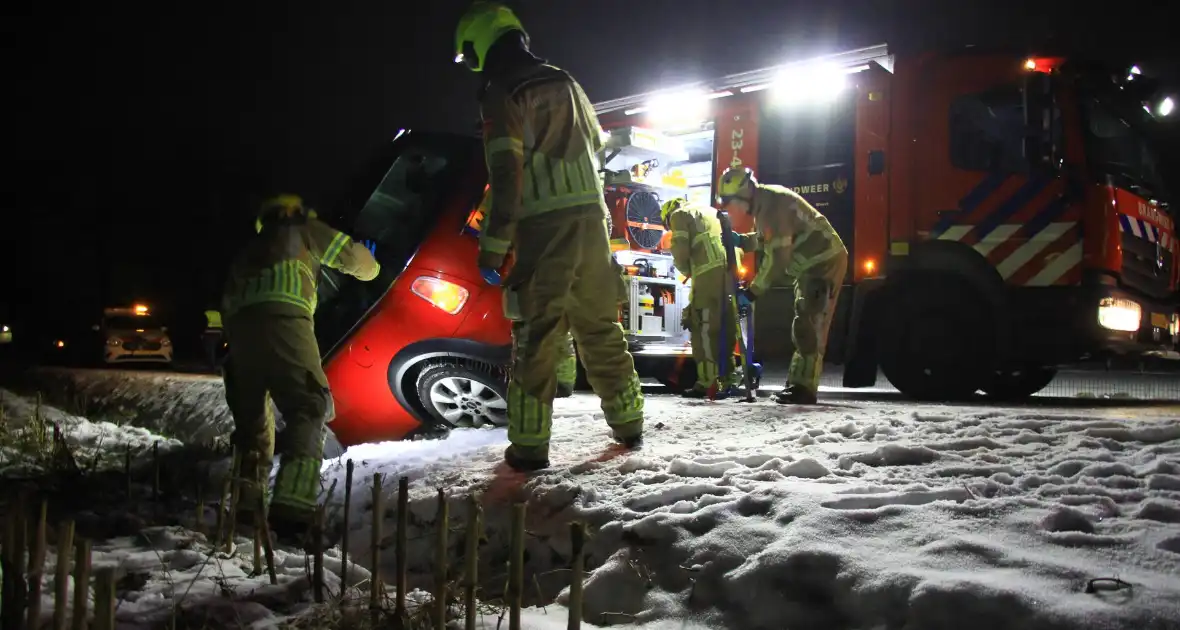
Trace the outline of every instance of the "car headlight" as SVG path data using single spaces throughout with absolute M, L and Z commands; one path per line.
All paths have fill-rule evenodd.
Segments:
M 1098 320 L 1101 326 L 1110 330 L 1126 332 L 1135 332 L 1139 331 L 1142 314 L 1140 305 L 1132 300 L 1110 297 L 1105 297 L 1100 300 L 1098 308 Z
M 106 342 L 108 346 L 117 347 L 122 345 L 121 339 L 113 337 L 110 337 Z
M 167 347 L 171 346 L 171 344 L 170 339 L 164 337 L 161 341 L 161 346 L 163 347 Z

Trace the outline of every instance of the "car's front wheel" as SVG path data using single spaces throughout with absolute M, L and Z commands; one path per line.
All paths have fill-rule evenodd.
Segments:
M 416 387 L 419 401 L 435 424 L 443 428 L 507 426 L 506 382 L 501 375 L 493 371 L 467 365 L 446 363 L 431 365 L 423 369 L 418 378 Z

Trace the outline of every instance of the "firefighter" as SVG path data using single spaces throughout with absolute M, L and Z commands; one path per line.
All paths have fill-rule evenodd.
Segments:
M 756 275 L 750 286 L 738 292 L 738 307 L 746 307 L 776 282 L 785 277 L 792 278 L 795 294 L 795 312 L 792 328 L 794 350 L 785 387 L 777 396 L 777 402 L 784 404 L 815 404 L 829 328 L 848 263 L 847 249 L 827 218 L 798 194 L 784 187 L 758 183 L 750 168 L 731 167 L 722 174 L 718 184 L 719 202 L 725 210 L 746 212 L 755 220 L 756 232 L 737 236 L 741 246 L 758 249 L 760 260 Z
M 577 363 L 577 356 L 572 333 L 566 335 L 566 339 L 558 345 L 558 352 L 556 372 L 556 398 L 564 398 L 572 396 L 576 385 Z
M 327 424 L 334 418 L 334 408 L 314 331 L 313 318 L 320 267 L 325 265 L 367 282 L 376 278 L 381 268 L 368 248 L 324 223 L 294 195 L 280 195 L 263 202 L 256 224 L 258 234 L 235 259 L 225 286 L 221 306 L 231 350 L 224 372 L 226 399 L 236 424 L 231 440 L 241 457 L 241 491 L 238 508 L 242 523 L 252 522 L 252 508 L 266 487 L 276 448 L 274 419 L 268 402 L 272 397 L 286 424 L 277 447 L 281 460 L 269 509 L 271 525 L 278 536 L 301 536 L 315 514 L 320 483 L 320 471 Z
M 557 348 L 556 369 L 557 388 L 555 397 L 564 398 L 572 396 L 576 385 L 577 357 L 572 334 L 567 334 L 564 342 L 559 344 Z M 490 186 L 484 193 L 478 209 L 480 218 L 479 227 L 481 234 L 491 212 L 491 201 Z
M 718 360 L 721 312 L 721 308 L 730 308 L 728 339 L 733 343 L 739 334 L 736 306 L 733 300 L 726 301 L 726 283 L 732 286 L 733 278 L 728 274 L 720 221 L 712 208 L 703 209 L 690 204 L 684 198 L 675 198 L 664 203 L 661 208 L 661 218 L 665 227 L 671 232 L 670 248 L 676 269 L 693 282 L 684 320 L 691 334 L 691 347 L 697 370 L 697 379 L 694 385 L 683 392 L 684 397 L 704 398 L 715 385 L 715 398 L 725 398 L 736 392 L 737 379 L 735 373 L 732 354 L 727 353 L 724 359 L 729 361 L 731 366 L 724 381 L 720 379 Z
M 520 472 L 548 467 L 551 417 L 557 382 L 555 360 L 568 331 L 573 333 L 591 387 L 602 400 L 602 408 L 614 438 L 630 448 L 638 445 L 642 435 L 644 398 L 617 314 L 617 301 L 602 298 L 616 292 L 620 282 L 610 249 L 603 189 L 596 157 L 604 142 L 594 109 L 578 83 L 570 75 L 531 54 L 525 30 L 511 10 L 498 3 L 481 1 L 471 4 L 456 27 L 456 60 L 486 77 L 480 97 L 493 211 L 480 238 L 479 266 L 487 282 L 500 285 L 499 270 L 509 249 L 514 246 L 515 263 L 504 281 L 504 315 L 513 322 L 513 365 L 508 390 L 509 445 L 504 460 Z
M 219 363 L 218 356 L 223 343 L 224 332 L 222 322 L 221 313 L 215 309 L 208 309 L 204 312 L 206 320 L 206 325 L 202 335 L 203 344 L 210 369 L 216 371 Z

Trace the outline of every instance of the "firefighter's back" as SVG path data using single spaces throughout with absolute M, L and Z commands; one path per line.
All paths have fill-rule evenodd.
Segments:
M 522 70 L 507 86 L 521 113 L 524 130 L 523 146 L 524 178 L 522 189 L 522 204 L 535 210 L 527 215 L 540 216 L 550 210 L 590 206 L 600 209 L 604 217 L 606 209 L 596 155 L 602 144 L 598 120 L 592 105 L 580 86 L 568 73 L 551 65 L 541 64 Z

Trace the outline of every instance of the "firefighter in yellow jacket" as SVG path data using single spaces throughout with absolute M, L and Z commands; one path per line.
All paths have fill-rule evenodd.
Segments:
M 576 385 L 577 357 L 572 333 L 567 333 L 565 341 L 557 345 L 556 372 L 557 385 L 556 392 L 556 398 L 565 398 L 573 395 Z M 478 208 L 479 218 L 479 227 L 481 234 L 491 213 L 490 185 L 485 191 Z
M 792 338 L 795 349 L 790 366 L 786 386 L 776 399 L 781 403 L 815 404 L 829 329 L 848 264 L 847 249 L 827 218 L 798 194 L 784 187 L 758 183 L 749 168 L 736 167 L 725 170 L 718 183 L 719 202 L 726 210 L 746 212 L 754 217 L 756 232 L 739 236 L 739 246 L 758 249 L 760 257 L 756 275 L 750 286 L 738 294 L 739 305 L 744 306 L 765 292 L 775 282 L 785 277 L 793 278 L 795 296 L 795 314 L 792 326 Z
M 604 144 L 596 114 L 578 83 L 568 74 L 531 54 L 522 24 L 510 10 L 495 2 L 474 2 L 460 20 L 456 30 L 456 60 L 487 77 L 481 96 L 485 148 L 494 210 L 480 238 L 479 264 L 487 282 L 499 285 L 499 270 L 510 247 L 514 247 L 515 263 L 504 283 L 504 313 L 513 323 L 513 365 L 508 391 L 509 441 L 504 460 L 516 470 L 534 470 L 548 466 L 552 403 L 556 390 L 555 358 L 568 330 L 573 332 L 590 385 L 602 400 L 602 409 L 615 439 L 631 447 L 641 439 L 644 403 L 639 379 L 617 316 L 617 300 L 602 298 L 617 292 L 619 281 L 610 248 L 603 191 L 596 155 Z
M 316 511 L 326 425 L 334 416 L 334 409 L 313 327 L 317 285 L 321 266 L 328 266 L 367 282 L 377 277 L 381 268 L 368 248 L 317 219 L 297 195 L 280 195 L 263 203 L 256 226 L 259 233 L 236 258 L 230 270 L 222 298 L 222 313 L 231 351 L 224 375 L 226 398 L 236 426 L 231 439 L 241 457 L 242 488 L 239 503 L 242 522 L 250 522 L 250 512 L 267 483 L 276 448 L 274 419 L 268 401 L 272 397 L 286 425 L 277 448 L 282 458 L 269 508 L 271 525 L 279 535 L 296 536 L 303 532 Z
M 724 307 L 727 283 L 732 286 L 733 280 L 727 269 L 720 222 L 712 208 L 701 208 L 690 205 L 684 198 L 676 198 L 663 203 L 661 210 L 661 217 L 666 228 L 671 231 L 671 252 L 676 269 L 692 280 L 690 303 L 688 307 L 693 357 L 697 367 L 697 379 L 695 384 L 684 392 L 685 397 L 704 398 L 712 385 L 716 386 L 715 398 L 724 398 L 735 393 L 737 381 L 732 353 L 718 358 L 722 308 L 730 308 L 728 340 L 734 344 L 739 333 L 736 306 L 732 299 Z M 720 380 L 719 359 L 730 361 L 726 379 Z

